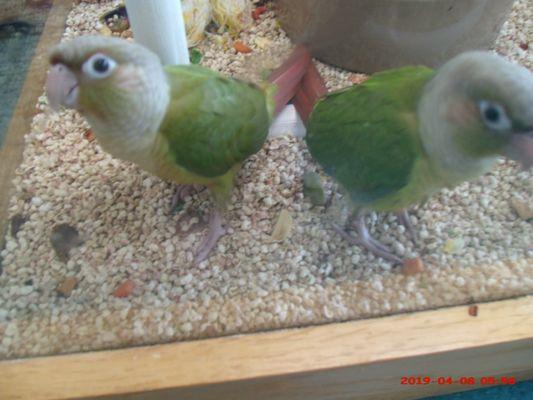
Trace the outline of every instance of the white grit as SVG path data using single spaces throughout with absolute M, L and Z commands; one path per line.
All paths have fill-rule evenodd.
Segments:
M 169 209 L 173 186 L 102 152 L 98 144 L 83 137 L 89 126 L 73 111 L 51 114 L 43 97 L 27 137 L 23 161 L 16 176 L 9 210 L 11 218 L 18 215 L 28 219 L 14 236 L 8 232 L 1 256 L 3 271 L 0 276 L 0 359 L 157 343 L 348 320 L 386 314 L 506 298 L 533 292 L 533 228 L 526 215 L 532 205 L 533 183 L 531 172 L 521 172 L 515 164 L 503 161 L 494 172 L 452 191 L 446 190 L 412 212 L 412 220 L 421 238 L 416 248 L 392 215 L 371 216 L 371 231 L 401 257 L 421 256 L 426 268 L 413 276 L 340 239 L 331 229 L 331 220 L 340 221 L 344 212 L 341 197 L 330 180 L 323 176 L 327 192 L 335 194 L 331 208 L 313 207 L 302 195 L 301 176 L 308 170 L 319 171 L 301 140 L 288 136 L 271 139 L 258 154 L 247 160 L 240 174 L 228 214 L 229 234 L 223 237 L 209 259 L 199 265 L 192 265 L 193 251 L 205 232 L 202 224 L 210 205 L 205 191 L 193 195 L 182 210 L 172 215 Z M 204 55 L 202 64 L 229 74 L 244 76 L 249 59 L 272 53 L 287 54 L 291 44 L 269 11 L 239 38 L 254 49 L 251 55 L 235 54 L 229 38 L 210 36 L 198 47 Z M 532 29 L 533 11 L 529 0 L 519 0 L 496 45 L 496 50 L 532 68 L 531 51 L 521 49 Z M 69 17 L 65 38 L 98 31 L 100 14 L 116 5 L 117 1 L 76 4 Z M 64 223 L 76 228 L 84 242 L 71 250 L 68 257 L 57 257 L 50 240 L 53 226 Z M 330 88 L 340 88 L 364 78 L 356 74 L 319 64 Z M 292 227 L 284 239 L 273 243 L 269 237 L 283 209 L 292 217 Z M 127 281 L 133 282 L 134 290 L 125 298 L 114 297 L 115 288 Z

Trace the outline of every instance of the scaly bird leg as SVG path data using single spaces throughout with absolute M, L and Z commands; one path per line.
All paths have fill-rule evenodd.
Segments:
M 191 185 L 178 185 L 172 198 L 170 208 L 171 212 L 179 211 L 177 209 L 181 204 L 185 202 L 185 198 L 189 196 L 190 196 L 193 186 Z
M 407 209 L 403 209 L 396 213 L 396 214 L 399 221 L 406 229 L 409 233 L 413 242 L 413 243 L 417 244 L 417 238 L 416 233 L 410 219 Z
M 372 237 L 368 231 L 364 218 L 365 213 L 360 210 L 355 218 L 354 223 L 359 236 L 355 237 L 351 236 L 346 230 L 336 225 L 333 226 L 336 232 L 337 232 L 346 240 L 351 244 L 363 246 L 365 248 L 376 255 L 395 264 L 402 264 L 403 261 L 392 253 L 389 249 L 377 240 Z
M 233 187 L 233 183 L 235 175 L 239 168 L 238 164 L 224 175 L 218 178 L 208 186 L 213 202 L 213 210 L 210 215 L 209 219 L 208 232 L 196 252 L 194 263 L 199 263 L 205 259 L 206 259 L 210 252 L 215 246 L 219 238 L 226 233 L 223 223 L 224 222 L 223 211 L 230 200 Z
M 189 184 L 191 185 L 177 185 L 176 190 L 172 198 L 170 208 L 171 212 L 176 212 L 180 210 L 179 207 L 184 203 L 186 198 L 192 195 L 195 190 L 199 192 L 204 188 L 200 185 Z
M 386 252 L 390 252 L 389 248 L 371 236 L 368 230 L 364 221 L 364 217 L 366 214 L 363 210 L 359 213 L 355 213 L 350 216 L 347 221 L 346 226 L 346 231 L 354 225 L 360 237 L 366 237 L 369 242 L 375 247 L 376 247 L 382 251 Z M 361 224 L 363 225 L 361 229 Z
M 216 244 L 219 238 L 224 235 L 226 231 L 223 226 L 223 218 L 219 210 L 215 208 L 211 213 L 209 220 L 208 232 L 202 242 L 197 249 L 194 261 L 197 264 L 201 262 L 206 259 L 209 254 Z

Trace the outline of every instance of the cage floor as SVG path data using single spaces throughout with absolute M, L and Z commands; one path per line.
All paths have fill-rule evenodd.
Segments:
M 495 170 L 476 181 L 441 193 L 411 212 L 420 237 L 415 246 L 392 215 L 373 215 L 368 219 L 373 233 L 402 257 L 421 257 L 425 267 L 415 273 L 394 266 L 344 242 L 331 228 L 331 221 L 341 221 L 345 212 L 341 192 L 322 174 L 327 192 L 334 199 L 330 207 L 313 207 L 302 193 L 302 176 L 305 171 L 320 171 L 307 152 L 304 142 L 290 135 L 273 138 L 243 165 L 227 216 L 228 234 L 221 239 L 211 257 L 197 266 L 192 261 L 194 249 L 205 232 L 205 220 L 210 204 L 206 191 L 194 192 L 180 211 L 169 210 L 174 186 L 104 153 L 88 133 L 88 124 L 72 110 L 52 115 L 43 97 L 26 140 L 23 163 L 18 168 L 9 209 L 12 228 L 7 232 L 0 279 L 0 357 L 9 358 L 131 346 L 326 323 L 524 295 L 533 291 L 532 223 L 520 217 L 516 209 L 532 204 L 533 180 L 530 172 L 520 170 L 514 163 L 502 161 Z M 255 56 L 286 55 L 290 50 L 290 43 L 269 10 L 240 38 L 254 50 L 250 55 L 235 54 L 226 37 L 205 39 L 198 47 L 203 54 L 202 64 L 231 75 L 246 76 L 248 62 Z M 531 55 L 520 47 L 531 24 L 532 11 L 525 1 L 518 1 L 496 44 L 496 51 L 531 67 Z M 65 38 L 99 31 L 98 17 L 118 3 L 103 2 L 75 4 L 68 19 Z M 331 89 L 358 83 L 365 76 L 318 64 Z M 282 240 L 272 240 L 272 229 L 282 214 L 292 229 Z M 56 252 L 52 243 L 53 232 L 65 241 L 77 244 L 67 255 Z

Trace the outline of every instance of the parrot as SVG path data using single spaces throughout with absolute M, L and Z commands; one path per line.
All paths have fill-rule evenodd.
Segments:
M 354 245 L 358 245 L 394 264 L 401 264 L 402 260 L 383 244 L 370 235 L 364 217 L 369 212 L 395 212 L 414 240 L 415 236 L 407 211 L 410 206 L 421 203 L 443 188 L 452 188 L 466 181 L 472 180 L 490 170 L 501 156 L 519 161 L 526 170 L 533 165 L 533 74 L 527 68 L 510 62 L 498 55 L 483 51 L 470 51 L 455 56 L 436 70 L 425 66 L 408 66 L 376 73 L 362 84 L 327 94 L 320 76 L 312 70 L 304 76 L 301 86 L 295 97 L 295 107 L 307 122 L 307 133 L 305 140 L 312 157 L 344 190 L 352 213 L 345 227 L 334 225 L 333 229 Z M 354 227 L 357 233 L 356 237 L 348 232 L 349 227 Z
M 199 185 L 207 187 L 214 203 L 214 208 L 209 217 L 208 232 L 194 254 L 196 264 L 206 259 L 220 237 L 225 234 L 223 214 L 231 197 L 235 177 L 245 159 L 259 151 L 267 137 L 269 126 L 273 118 L 292 97 L 311 60 L 310 55 L 304 47 L 297 47 L 284 63 L 270 75 L 268 81 L 258 85 L 224 76 L 217 72 L 198 65 L 163 66 L 156 54 L 141 45 L 119 38 L 87 35 L 59 44 L 52 49 L 49 59 L 51 65 L 45 85 L 50 106 L 56 110 L 62 107 L 76 109 L 85 117 L 102 149 L 117 158 L 134 163 L 142 169 L 162 179 L 178 184 L 177 196 L 185 185 Z

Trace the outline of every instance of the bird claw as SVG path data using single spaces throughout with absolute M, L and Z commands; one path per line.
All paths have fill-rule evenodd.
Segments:
M 196 191 L 200 190 L 201 186 L 197 185 L 178 185 L 170 203 L 170 213 L 175 214 L 182 209 L 186 198 L 192 195 L 193 191 L 196 190 Z
M 365 238 L 358 238 L 352 236 L 341 227 L 335 224 L 333 226 L 334 230 L 338 233 L 347 241 L 351 244 L 361 246 L 365 248 L 374 254 L 382 258 L 395 264 L 402 264 L 403 262 L 400 258 L 396 256 L 385 246 L 375 239 L 369 236 Z
M 392 253 L 387 247 L 377 240 L 372 237 L 369 233 L 363 218 L 363 214 L 359 214 L 355 222 L 359 237 L 353 237 L 343 228 L 335 224 L 333 226 L 334 230 L 350 243 L 354 245 L 359 245 L 365 248 L 374 254 L 394 264 L 402 264 L 404 261 Z
M 207 258 L 209 254 L 215 246 L 221 236 L 223 236 L 226 232 L 226 231 L 222 224 L 222 217 L 218 211 L 213 211 L 209 219 L 209 223 L 208 232 L 197 249 L 195 254 L 194 263 L 198 264 Z
M 407 210 L 406 209 L 402 209 L 402 210 L 396 213 L 397 216 L 400 223 L 405 227 L 411 238 L 411 239 L 416 246 L 417 244 L 417 238 L 416 233 L 412 224 Z
M 171 201 L 170 210 L 172 214 L 174 214 L 182 210 L 186 197 L 190 196 L 193 186 L 189 185 L 178 185 L 174 194 Z

